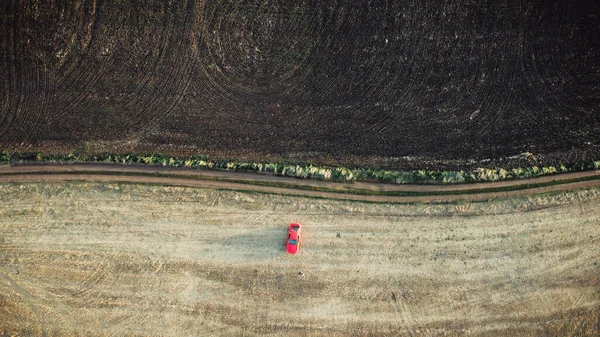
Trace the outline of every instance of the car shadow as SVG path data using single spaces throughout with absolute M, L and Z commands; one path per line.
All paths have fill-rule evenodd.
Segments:
M 235 248 L 236 251 L 252 255 L 261 255 L 267 257 L 274 257 L 286 251 L 287 227 L 282 226 L 282 227 L 273 228 L 249 229 L 247 233 L 243 235 L 235 235 L 222 239 L 219 243 L 224 246 Z

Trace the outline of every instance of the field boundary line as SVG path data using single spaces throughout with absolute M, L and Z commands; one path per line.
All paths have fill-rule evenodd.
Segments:
M 520 180 L 454 185 L 402 185 L 362 182 L 346 183 L 298 179 L 251 173 L 184 169 L 164 167 L 103 164 L 29 164 L 25 165 L 8 165 L 0 167 L 0 183 L 22 183 L 80 181 L 102 183 L 124 183 L 165 185 L 207 188 L 248 192 L 269 193 L 308 197 L 390 203 L 427 202 L 449 202 L 461 200 L 481 201 L 493 198 L 564 191 L 596 187 L 600 187 L 600 170 L 571 173 Z

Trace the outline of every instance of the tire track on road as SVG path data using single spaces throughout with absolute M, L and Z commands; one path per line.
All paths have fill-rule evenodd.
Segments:
M 205 188 L 322 198 L 385 203 L 408 203 L 415 202 L 438 203 L 451 202 L 460 200 L 479 201 L 498 198 L 600 187 L 600 170 L 588 171 L 523 180 L 473 184 L 453 185 L 398 185 L 361 182 L 351 183 L 342 183 L 304 180 L 247 173 L 214 171 L 182 170 L 157 167 L 124 166 L 96 164 L 82 164 L 68 165 L 53 164 L 49 165 L 20 165 L 0 167 L 0 183 L 20 183 L 81 181 L 101 183 L 117 183 L 150 184 Z M 416 193 L 421 195 L 405 196 L 373 194 L 378 192 L 395 192 Z M 546 183 L 554 183 L 549 186 L 538 186 Z M 511 186 L 511 190 L 501 190 Z

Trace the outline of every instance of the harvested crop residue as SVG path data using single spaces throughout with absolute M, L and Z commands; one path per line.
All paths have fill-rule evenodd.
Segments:
M 291 336 L 400 335 L 545 335 L 598 335 L 600 260 L 600 189 L 591 189 L 550 195 L 517 197 L 476 203 L 395 205 L 326 200 L 192 188 L 88 183 L 1 184 L 0 188 L 0 332 L 5 334 L 62 335 L 287 335 Z M 285 253 L 286 226 L 292 221 L 304 224 L 303 246 L 296 257 Z M 300 269 L 306 278 L 297 277 Z

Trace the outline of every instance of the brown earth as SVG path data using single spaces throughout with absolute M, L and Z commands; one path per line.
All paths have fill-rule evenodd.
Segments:
M 0 333 L 6 335 L 101 336 L 181 335 L 364 336 L 439 336 L 446 335 L 501 336 L 597 336 L 600 332 L 600 208 L 600 188 L 552 194 L 518 196 L 487 201 L 437 204 L 377 204 L 196 188 L 111 183 L 41 182 L 0 184 Z M 294 220 L 305 225 L 300 254 L 294 257 L 285 253 L 286 225 Z M 307 276 L 303 280 L 297 276 L 300 270 Z
M 40 151 L 56 155 L 85 150 L 95 153 L 162 153 L 172 156 L 206 155 L 222 159 L 311 161 L 322 164 L 383 166 L 400 169 L 467 169 L 475 167 L 507 167 L 542 166 L 600 158 L 600 38 L 600 8 L 595 2 L 547 1 L 519 2 L 500 0 L 492 2 L 386 1 L 216 1 L 194 0 L 129 2 L 120 0 L 54 1 L 1 1 L 0 7 L 0 151 Z

